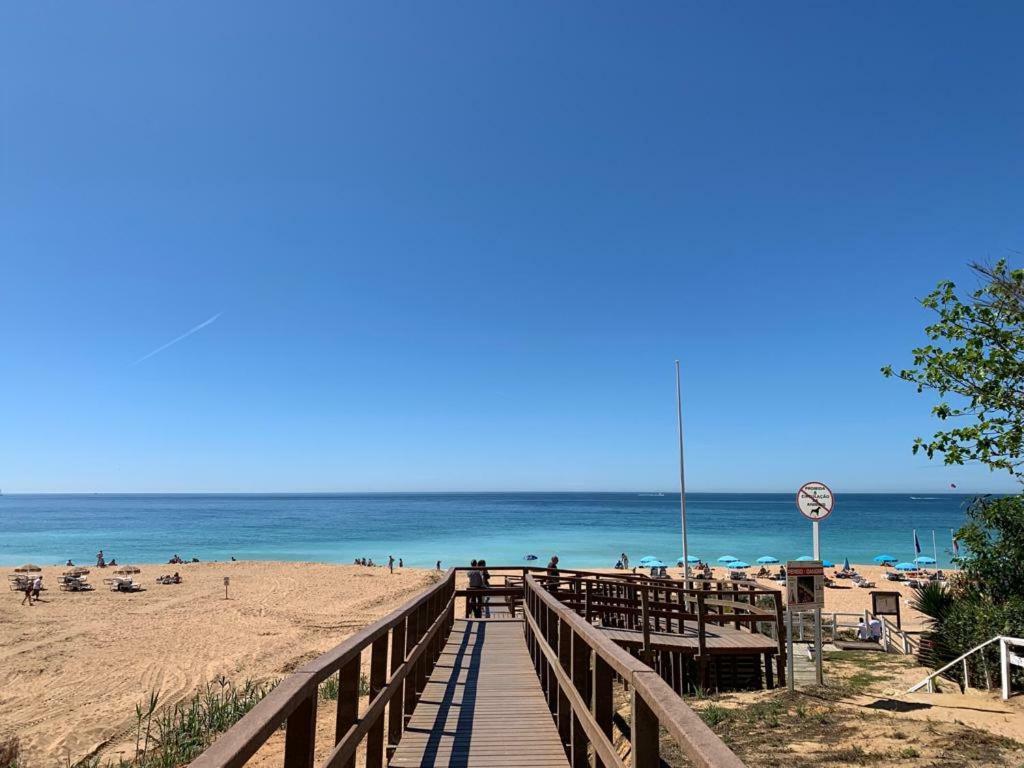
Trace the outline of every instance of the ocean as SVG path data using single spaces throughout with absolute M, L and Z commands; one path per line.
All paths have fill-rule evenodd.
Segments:
M 400 494 L 158 495 L 0 495 L 0 565 L 94 562 L 99 548 L 120 563 L 166 562 L 173 554 L 205 561 L 235 558 L 347 563 L 360 556 L 385 563 L 389 554 L 411 566 L 467 564 L 471 558 L 485 558 L 491 565 L 524 563 L 526 554 L 535 554 L 542 563 L 557 553 L 563 567 L 611 567 L 624 550 L 634 563 L 649 554 L 673 565 L 681 553 L 679 494 L 611 493 L 404 493 Z M 834 561 L 868 562 L 882 552 L 906 561 L 914 557 L 912 530 L 916 529 L 925 555 L 933 555 L 932 530 L 940 566 L 950 564 L 951 530 L 962 525 L 971 495 L 837 494 L 835 512 L 821 523 L 821 556 Z M 708 561 L 727 554 L 751 563 L 764 554 L 785 560 L 811 554 L 811 524 L 798 513 L 793 494 L 687 494 L 689 552 Z

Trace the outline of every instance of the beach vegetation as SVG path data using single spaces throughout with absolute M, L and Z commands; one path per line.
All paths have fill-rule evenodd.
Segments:
M 120 758 L 117 763 L 108 760 L 105 768 L 177 768 L 190 762 L 262 700 L 273 687 L 273 683 L 258 683 L 248 680 L 237 686 L 224 677 L 220 677 L 190 698 L 171 707 L 159 708 L 159 692 L 152 692 L 146 702 L 135 707 L 135 746 L 133 758 Z M 97 755 L 75 764 L 75 768 L 100 768 L 101 762 Z
M 932 391 L 940 400 L 931 410 L 936 417 L 952 427 L 938 431 L 929 439 L 917 437 L 912 447 L 915 454 L 922 450 L 930 459 L 940 453 L 947 465 L 961 465 L 968 461 L 979 461 L 994 470 L 1004 470 L 1021 479 L 1024 475 L 1024 387 L 1019 386 L 1024 379 L 1024 269 L 1010 269 L 1004 260 L 990 266 L 971 264 L 971 269 L 982 281 L 981 287 L 963 296 L 952 281 L 943 281 L 920 302 L 936 315 L 935 321 L 924 329 L 931 343 L 912 349 L 913 365 L 897 372 L 890 364 L 882 367 L 882 374 L 915 384 L 918 392 Z
M 937 431 L 931 439 L 915 438 L 913 452 L 923 451 L 930 459 L 941 454 L 946 464 L 958 465 L 977 460 L 994 471 L 1006 471 L 1024 483 L 1024 333 L 1024 269 L 1010 269 L 1004 260 L 992 266 L 970 265 L 982 284 L 970 294 L 962 295 L 952 281 L 943 281 L 920 302 L 937 316 L 925 330 L 930 343 L 913 350 L 913 365 L 896 373 L 891 366 L 882 367 L 882 374 L 915 384 L 918 392 L 933 391 L 940 400 L 931 410 L 938 419 L 953 426 Z M 918 588 L 912 604 L 930 620 L 920 660 L 936 669 L 996 635 L 1024 635 L 1024 495 L 981 496 L 967 506 L 967 523 L 955 534 L 964 554 L 954 559 L 960 571 L 947 588 L 930 585 Z M 974 657 L 969 665 L 970 684 L 987 686 L 997 679 L 998 649 L 992 645 Z M 951 677 L 963 677 L 962 668 L 949 671 Z
M 947 587 L 929 584 L 916 589 L 912 605 L 928 618 L 929 629 L 921 661 L 936 669 L 996 635 L 1024 636 L 1024 495 L 997 497 L 978 497 L 967 507 L 967 522 L 956 535 L 964 543 L 967 554 L 957 560 L 960 571 Z M 993 644 L 972 657 L 968 664 L 969 684 L 978 687 L 987 687 L 998 680 L 998 648 Z M 963 684 L 963 668 L 953 668 L 948 674 Z M 1013 674 L 1020 676 L 1015 667 Z
M 333 675 L 321 683 L 318 690 L 320 699 L 330 701 L 337 701 L 339 694 L 339 681 L 337 675 Z M 368 696 L 369 692 L 369 682 L 366 674 L 362 673 L 359 680 L 358 693 L 359 697 Z
M 0 738 L 0 768 L 19 768 L 20 750 L 20 742 L 17 737 Z

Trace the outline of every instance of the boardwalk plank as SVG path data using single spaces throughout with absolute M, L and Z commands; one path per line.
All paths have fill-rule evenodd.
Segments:
M 394 768 L 511 768 L 528 765 L 538 768 L 568 768 L 568 761 L 527 650 L 521 620 L 458 620 L 389 764 Z

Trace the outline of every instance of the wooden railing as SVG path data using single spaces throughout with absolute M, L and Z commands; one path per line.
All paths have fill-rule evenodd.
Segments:
M 616 713 L 613 686 L 616 676 L 629 688 L 629 724 L 624 735 L 629 740 L 631 768 L 657 768 L 660 764 L 660 729 L 664 729 L 694 764 L 703 768 L 743 768 L 743 764 L 653 669 L 623 650 L 550 591 L 552 586 L 544 576 L 529 574 L 525 577 L 524 617 L 527 642 L 541 684 L 574 768 L 589 766 L 592 751 L 596 768 L 625 768 L 626 764 L 620 756 L 612 737 Z
M 442 580 L 387 616 L 364 628 L 333 649 L 301 667 L 284 679 L 257 705 L 190 765 L 194 768 L 240 768 L 282 725 L 286 725 L 284 768 L 311 768 L 314 762 L 319 685 L 334 674 L 338 679 L 334 745 L 322 768 L 352 768 L 355 764 L 357 751 L 363 746 L 366 768 L 381 768 L 398 742 L 454 623 L 455 570 L 448 570 Z M 369 696 L 364 712 L 359 713 L 359 693 L 363 653 L 369 648 Z

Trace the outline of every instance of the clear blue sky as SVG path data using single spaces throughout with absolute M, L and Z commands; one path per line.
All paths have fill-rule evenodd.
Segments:
M 1020 3 L 512 3 L 6 2 L 0 22 L 0 487 L 7 491 L 668 489 L 675 485 L 674 358 L 683 359 L 689 481 L 694 490 L 792 490 L 810 478 L 853 490 L 1002 490 L 1016 485 L 980 467 L 948 469 L 909 454 L 914 435 L 933 432 L 929 400 L 877 373 L 882 363 L 906 363 L 928 317 L 914 302 L 942 278 L 967 279 L 965 263 L 1024 250 L 1024 54 Z M 220 313 L 216 320 L 155 355 L 139 359 Z

